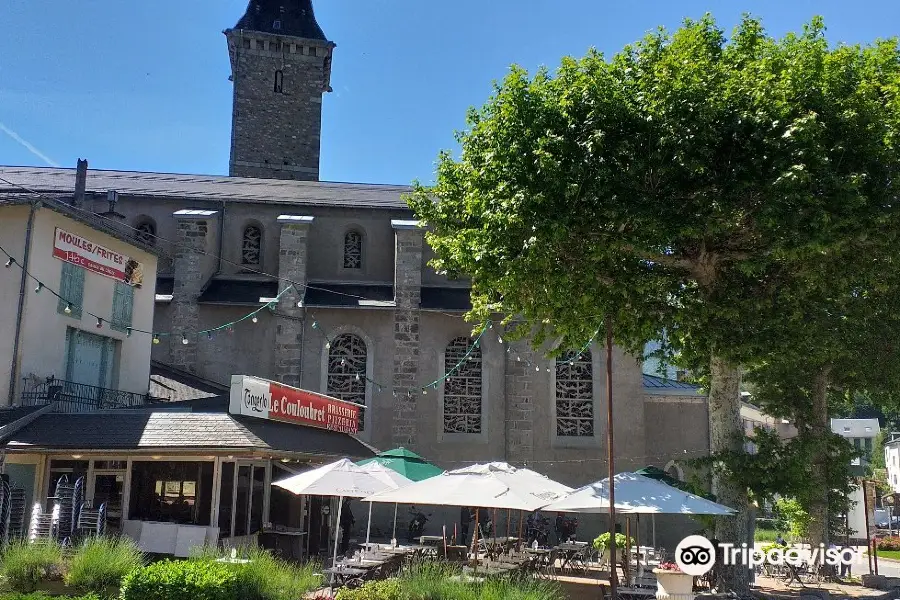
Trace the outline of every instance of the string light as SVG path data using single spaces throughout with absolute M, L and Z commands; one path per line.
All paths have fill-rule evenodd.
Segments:
M 251 319 L 254 324 L 258 323 L 258 318 L 255 314 Z
M 68 315 L 72 313 L 72 309 L 71 304 L 67 304 L 64 310 L 64 313 Z
M 40 293 L 43 287 L 43 283 L 39 282 L 38 283 L 34 290 L 35 294 Z
M 8 260 L 6 261 L 5 266 L 7 268 L 9 268 L 14 264 L 15 260 L 11 257 L 13 256 L 8 256 Z
M 160 339 L 158 335 L 154 334 L 152 339 L 152 343 L 155 344 L 155 345 L 160 343 Z
M 182 334 L 182 343 L 183 345 L 187 345 L 189 343 L 187 338 L 185 334 Z
M 131 327 L 127 327 L 126 330 L 126 337 L 130 338 L 131 337 L 132 329 Z
M 102 328 L 103 323 L 103 319 L 99 317 L 97 317 L 97 321 L 96 326 L 98 328 Z

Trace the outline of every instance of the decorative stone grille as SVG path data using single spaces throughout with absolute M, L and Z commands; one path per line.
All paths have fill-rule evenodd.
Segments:
M 364 405 L 366 401 L 367 367 L 367 350 L 365 342 L 359 336 L 347 333 L 339 335 L 331 343 L 328 356 L 327 375 L 327 394 L 338 399 Z M 359 431 L 364 430 L 364 409 L 359 409 Z
M 585 437 L 594 435 L 593 369 L 590 351 L 586 351 L 577 357 L 574 352 L 567 353 L 556 360 L 556 380 L 555 391 L 557 436 L 570 436 Z
M 353 269 L 360 269 L 362 265 L 362 237 L 360 233 L 355 231 L 350 231 L 345 235 L 344 246 L 344 257 L 343 264 L 344 268 Z
M 480 434 L 482 430 L 482 356 L 480 347 L 472 347 L 472 340 L 467 337 L 460 337 L 451 341 L 445 351 L 445 368 L 450 371 L 459 363 L 458 367 L 443 381 L 443 420 L 445 433 L 457 433 Z
M 251 225 L 244 229 L 242 244 L 241 263 L 247 265 L 260 265 L 262 231 L 259 226 Z

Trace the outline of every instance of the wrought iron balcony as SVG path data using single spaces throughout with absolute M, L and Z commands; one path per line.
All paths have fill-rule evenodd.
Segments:
M 107 409 L 142 407 L 153 403 L 155 399 L 148 395 L 105 388 L 50 378 L 45 381 L 36 382 L 32 379 L 26 379 L 24 389 L 21 395 L 21 405 L 26 406 L 36 406 L 53 404 L 55 412 L 71 413 L 76 412 L 88 412 Z

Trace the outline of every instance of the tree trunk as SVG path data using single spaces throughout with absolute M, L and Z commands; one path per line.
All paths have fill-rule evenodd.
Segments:
M 809 515 L 808 541 L 814 549 L 820 544 L 828 545 L 828 489 L 827 464 L 828 458 L 826 450 L 828 448 L 827 439 L 829 431 L 828 422 L 827 397 L 830 368 L 826 367 L 820 370 L 815 376 L 812 391 L 812 413 L 808 430 L 812 448 L 822 449 L 812 455 L 810 465 L 810 488 L 812 492 L 807 508 Z
M 740 389 L 741 372 L 739 367 L 727 363 L 721 356 L 712 355 L 710 367 L 709 418 L 710 450 L 713 454 L 724 451 L 743 452 Z M 714 469 L 712 474 L 714 490 L 718 502 L 737 510 L 734 516 L 717 518 L 715 532 L 719 543 L 730 543 L 741 549 L 741 544 L 748 542 L 747 519 L 749 503 L 747 490 Z M 749 571 L 745 565 L 722 566 L 721 584 L 725 591 L 732 591 L 745 596 L 749 591 Z

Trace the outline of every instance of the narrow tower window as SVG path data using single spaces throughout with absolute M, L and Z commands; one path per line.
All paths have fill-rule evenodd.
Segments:
M 262 231 L 260 227 L 253 225 L 249 225 L 244 230 L 242 244 L 241 263 L 245 265 L 260 265 Z
M 274 93 L 283 93 L 283 71 L 277 69 L 275 73 L 274 84 Z
M 343 267 L 347 269 L 360 269 L 362 266 L 362 235 L 356 231 L 351 231 L 345 234 L 344 245 Z

